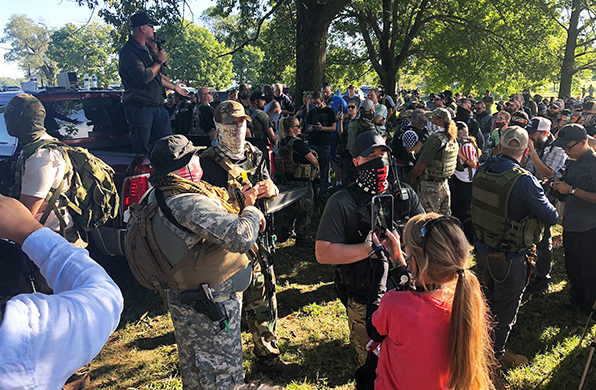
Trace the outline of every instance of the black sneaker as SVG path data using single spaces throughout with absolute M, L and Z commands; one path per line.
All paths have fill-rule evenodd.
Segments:
M 549 290 L 550 278 L 540 277 L 532 277 L 526 289 L 526 293 L 527 292 L 530 294 L 538 294 Z

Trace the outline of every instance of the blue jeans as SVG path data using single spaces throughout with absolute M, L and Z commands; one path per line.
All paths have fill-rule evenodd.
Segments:
M 320 171 L 320 181 L 319 196 L 323 198 L 327 198 L 327 186 L 329 173 L 330 159 L 330 145 L 309 145 L 310 149 L 315 151 L 317 154 L 317 158 L 319 163 Z
M 170 116 L 167 111 L 163 106 L 124 106 L 124 113 L 130 129 L 133 153 L 147 156 L 152 144 L 159 139 L 172 134 Z

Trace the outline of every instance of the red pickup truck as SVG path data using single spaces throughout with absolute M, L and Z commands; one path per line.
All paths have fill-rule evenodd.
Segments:
M 147 157 L 133 154 L 129 131 L 121 102 L 122 91 L 112 90 L 75 90 L 53 89 L 33 93 L 44 105 L 46 109 L 45 127 L 49 134 L 59 139 L 66 144 L 84 147 L 111 166 L 115 172 L 115 183 L 119 192 L 121 203 L 120 214 L 116 220 L 96 230 L 91 232 L 91 238 L 97 248 L 102 254 L 112 256 L 124 256 L 123 245 L 129 206 L 140 201 L 142 196 L 149 188 L 148 178 L 152 170 Z M 19 152 L 16 139 L 8 135 L 4 121 L 4 107 L 11 98 L 22 91 L 0 92 L 0 193 L 6 194 L 14 179 L 14 168 Z M 210 141 L 208 136 L 188 136 L 196 146 L 210 146 Z M 259 147 L 262 141 L 251 139 L 252 143 Z

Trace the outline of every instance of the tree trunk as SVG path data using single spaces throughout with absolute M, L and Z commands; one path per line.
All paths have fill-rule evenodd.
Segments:
M 336 16 L 351 0 L 330 0 L 326 1 L 314 0 L 296 0 L 296 30 L 296 96 L 301 96 L 303 91 L 319 91 L 321 83 L 325 81 L 326 56 L 328 30 L 329 26 Z
M 561 70 L 561 80 L 559 94 L 559 98 L 566 95 L 570 97 L 571 91 L 572 78 L 576 72 L 575 67 L 575 50 L 577 46 L 578 30 L 578 23 L 580 14 L 583 8 L 580 0 L 573 0 L 572 11 L 568 29 L 567 32 L 567 41 L 566 41 L 564 57 Z

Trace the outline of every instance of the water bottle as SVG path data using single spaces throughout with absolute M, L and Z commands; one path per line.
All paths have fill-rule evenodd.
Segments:
M 84 87 L 86 90 L 90 89 L 90 79 L 88 73 L 85 73 L 84 76 Z
M 97 79 L 96 74 L 93 74 L 91 78 L 91 87 L 93 88 L 97 88 L 98 82 L 97 84 Z

